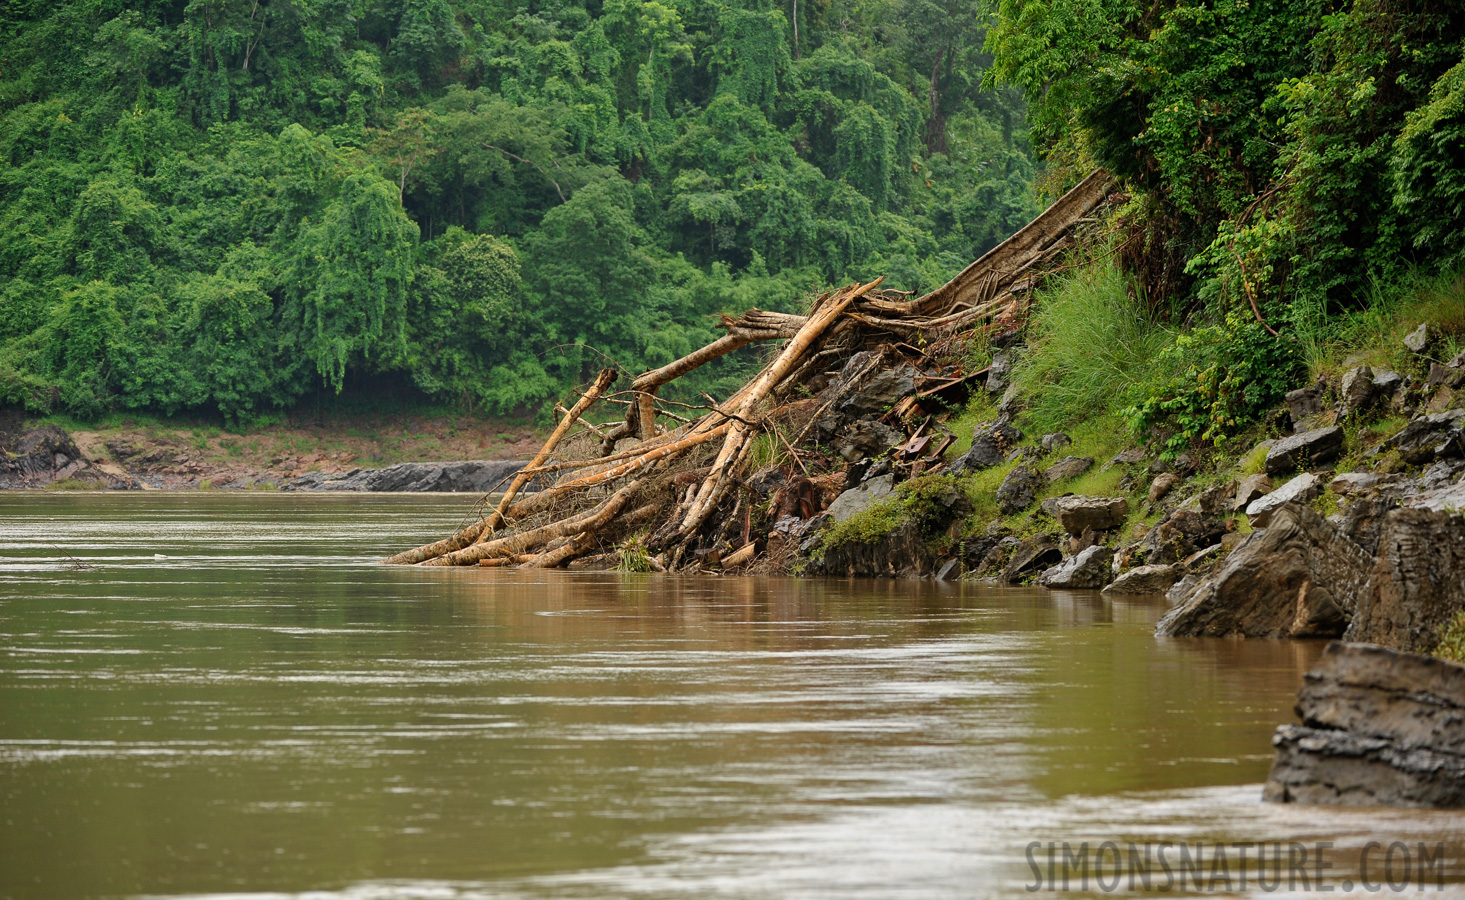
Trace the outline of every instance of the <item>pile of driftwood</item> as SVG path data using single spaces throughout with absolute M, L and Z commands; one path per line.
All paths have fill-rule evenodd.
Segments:
M 623 561 L 629 547 L 652 569 L 675 571 L 716 562 L 723 568 L 746 566 L 768 548 L 766 530 L 752 528 L 787 515 L 809 518 L 838 493 L 851 451 L 830 458 L 828 415 L 872 369 L 899 367 L 915 372 L 915 388 L 870 426 L 901 437 L 889 454 L 915 472 L 936 463 L 950 439 L 942 440 L 931 414 L 962 401 L 982 372 L 963 372 L 959 348 L 972 334 L 1009 332 L 1019 326 L 1031 289 L 1072 241 L 1073 230 L 1105 200 L 1110 179 L 1096 171 L 1017 233 L 932 293 L 919 297 L 880 288 L 882 278 L 827 293 L 804 316 L 752 310 L 722 322 L 727 334 L 686 357 L 637 377 L 622 400 L 625 419 L 608 430 L 584 423 L 585 413 L 608 396 L 617 374 L 606 369 L 563 416 L 539 453 L 509 484 L 496 505 L 453 536 L 388 558 L 394 564 L 545 567 Z M 661 388 L 698 367 L 756 341 L 786 341 L 762 369 L 736 393 L 695 419 L 684 418 L 657 395 Z M 779 458 L 780 473 L 751 471 L 750 458 L 762 435 L 762 444 Z M 771 496 L 758 487 L 778 483 Z M 536 479 L 540 490 L 523 492 Z

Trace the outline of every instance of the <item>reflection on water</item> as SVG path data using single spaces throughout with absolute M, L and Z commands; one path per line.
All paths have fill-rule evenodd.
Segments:
M 1277 807 L 1258 803 L 1275 725 L 1288 720 L 1295 691 L 1319 643 L 1155 640 L 1156 603 L 1068 593 L 910 582 L 662 577 L 380 567 L 377 558 L 452 530 L 467 513 L 462 497 L 0 494 L 0 896 L 295 895 L 335 898 L 608 896 L 873 897 L 1025 896 L 1029 841 L 1328 840 L 1353 848 L 1379 836 L 1450 841 L 1450 879 L 1460 879 L 1465 816 Z

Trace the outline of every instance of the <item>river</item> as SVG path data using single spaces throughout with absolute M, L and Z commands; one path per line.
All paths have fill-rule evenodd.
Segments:
M 737 578 L 406 568 L 377 564 L 388 553 L 450 533 L 472 510 L 463 496 L 299 495 L 198 493 L 0 493 L 0 896 L 47 898 L 166 896 L 340 900 L 556 897 L 945 898 L 1030 896 L 1050 842 L 1328 842 L 1356 857 L 1368 841 L 1446 841 L 1446 892 L 1465 880 L 1465 815 L 1277 806 L 1260 803 L 1274 726 L 1288 721 L 1300 679 L 1323 647 L 1315 642 L 1154 639 L 1163 600 L 921 582 Z

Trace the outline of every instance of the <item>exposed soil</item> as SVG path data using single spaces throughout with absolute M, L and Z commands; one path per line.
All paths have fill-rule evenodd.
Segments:
M 61 421 L 85 458 L 98 470 L 116 477 L 136 476 L 145 486 L 156 488 L 227 487 L 269 489 L 308 472 L 339 473 L 358 468 L 380 468 L 403 462 L 436 462 L 462 460 L 524 459 L 532 456 L 544 438 L 531 426 L 521 423 L 452 416 L 423 417 L 375 414 L 328 417 L 316 422 L 280 424 L 236 432 L 218 426 L 183 422 L 136 422 L 125 419 L 113 427 L 89 427 Z

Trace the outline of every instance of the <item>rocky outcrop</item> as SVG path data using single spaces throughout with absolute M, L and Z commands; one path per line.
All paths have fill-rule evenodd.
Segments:
M 1448 512 L 1403 508 L 1390 510 L 1384 517 L 1377 544 L 1377 557 L 1346 636 L 1348 640 L 1370 642 L 1410 652 L 1431 652 L 1438 644 L 1441 630 L 1465 607 L 1465 518 Z
M 894 475 L 887 474 L 863 480 L 858 486 L 840 493 L 827 509 L 833 523 L 840 523 L 863 511 L 894 492 Z
M 1101 589 L 1112 578 L 1110 565 L 1114 550 L 1101 546 L 1091 546 L 1081 551 L 1063 562 L 1044 571 L 1037 580 L 1038 585 L 1054 589 Z
M 979 425 L 974 431 L 973 443 L 967 452 L 953 461 L 947 469 L 950 474 L 957 475 L 988 468 L 1001 464 L 1022 438 L 1022 433 L 1003 418 L 995 422 Z
M 465 492 L 488 493 L 502 489 L 514 475 L 526 464 L 522 461 L 465 461 L 440 463 L 404 463 L 381 469 L 357 469 L 341 474 L 308 473 L 283 484 L 280 489 L 288 491 L 431 492 Z M 537 485 L 532 481 L 521 492 L 537 490 Z
M 998 508 L 1003 515 L 1012 515 L 1031 506 L 1045 483 L 1042 475 L 1025 465 L 1019 465 L 1009 473 L 995 492 Z
M 1286 503 L 1309 500 L 1319 496 L 1324 488 L 1322 479 L 1310 473 L 1304 473 L 1292 479 L 1282 486 L 1266 495 L 1251 502 L 1245 510 L 1249 520 L 1254 527 L 1266 527 L 1274 511 Z
M 1044 470 L 1044 477 L 1049 484 L 1053 484 L 1078 477 L 1091 468 L 1095 461 L 1092 457 L 1084 457 L 1068 456 L 1059 460 Z
M 1274 476 L 1286 474 L 1308 466 L 1318 465 L 1333 459 L 1340 453 L 1343 444 L 1344 432 L 1340 427 L 1332 426 L 1307 431 L 1278 440 L 1267 453 L 1265 467 L 1268 474 Z
M 1120 575 L 1107 586 L 1103 588 L 1104 593 L 1125 594 L 1164 594 L 1185 575 L 1185 567 L 1179 563 L 1167 565 L 1144 565 L 1133 568 Z
M 1189 510 L 1180 509 L 1148 531 L 1140 543 L 1140 555 L 1147 564 L 1173 564 L 1184 560 L 1199 551 L 1216 545 L 1227 531 L 1225 525 L 1221 520 Z
M 1348 626 L 1355 598 L 1360 595 L 1373 563 L 1369 556 L 1315 511 L 1299 504 L 1287 504 L 1274 513 L 1269 527 L 1253 534 L 1236 547 L 1218 571 L 1198 582 L 1156 626 L 1158 636 L 1338 637 Z
M 1022 541 L 1013 548 L 1007 563 L 1003 570 L 1001 579 L 1009 583 L 1017 583 L 1036 572 L 1041 572 L 1062 561 L 1062 553 L 1056 542 L 1046 535 L 1038 535 Z
M 857 577 L 899 577 L 920 578 L 932 575 L 936 568 L 936 562 L 923 536 L 919 524 L 913 521 L 905 521 L 886 535 L 869 542 L 850 540 L 825 549 L 822 557 L 811 560 L 808 568 L 809 574 Z
M 1280 726 L 1272 740 L 1277 753 L 1263 792 L 1266 801 L 1316 804 L 1465 807 L 1465 666 L 1370 645 L 1334 642 L 1306 677 L 1295 709 L 1303 724 Z
M 0 433 L 0 489 L 34 488 L 69 480 L 100 489 L 128 489 L 140 487 L 135 479 L 102 471 L 88 460 L 65 430 L 53 425 L 44 425 L 30 430 L 17 429 L 8 433 Z
M 1465 410 L 1452 410 L 1422 416 L 1413 420 L 1388 440 L 1388 445 L 1396 449 L 1405 462 L 1416 465 L 1425 464 L 1442 457 L 1457 457 L 1465 454 L 1465 430 L 1461 427 L 1465 419 Z
M 1053 515 L 1069 535 L 1080 535 L 1089 528 L 1096 532 L 1108 531 L 1122 525 L 1129 513 L 1128 501 L 1122 497 L 1100 497 L 1075 495 L 1059 498 L 1053 505 Z

